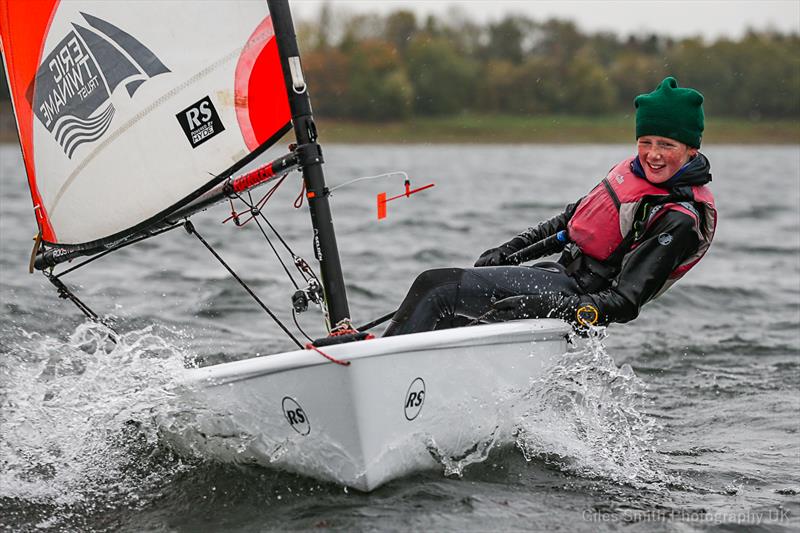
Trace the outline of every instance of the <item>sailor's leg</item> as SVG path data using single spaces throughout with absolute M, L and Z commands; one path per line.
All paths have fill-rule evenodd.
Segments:
M 490 310 L 493 302 L 511 296 L 523 294 L 539 295 L 551 303 L 559 298 L 579 293 L 580 289 L 573 279 L 565 272 L 562 266 L 555 263 L 541 263 L 531 267 L 508 266 L 460 269 L 456 268 L 425 271 L 417 278 L 384 334 L 386 336 L 441 329 L 454 326 L 454 318 L 460 316 L 479 318 Z
M 424 331 L 434 330 L 439 321 L 449 316 L 454 316 L 455 305 L 463 272 L 460 268 L 427 270 L 418 276 L 382 336 L 389 336 Z

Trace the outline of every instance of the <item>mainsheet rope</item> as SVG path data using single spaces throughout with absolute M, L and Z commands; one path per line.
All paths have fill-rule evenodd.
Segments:
M 282 322 L 264 303 L 221 257 L 211 246 L 196 230 L 190 221 L 186 221 L 185 226 L 187 232 L 196 236 L 200 241 L 212 254 L 241 286 L 242 286 L 259 305 L 291 339 L 299 348 L 304 349 L 304 347 Z

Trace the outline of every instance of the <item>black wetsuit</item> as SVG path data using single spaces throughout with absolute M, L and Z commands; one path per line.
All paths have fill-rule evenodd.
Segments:
M 670 209 L 651 224 L 636 242 L 637 246 L 622 257 L 618 264 L 603 264 L 581 254 L 575 246 L 568 247 L 557 262 L 544 262 L 529 266 L 496 266 L 472 268 L 450 268 L 430 270 L 419 275 L 383 335 L 388 336 L 459 326 L 488 314 L 495 302 L 511 296 L 530 295 L 525 316 L 571 319 L 579 307 L 589 303 L 599 311 L 599 324 L 630 321 L 637 317 L 641 306 L 657 295 L 675 269 L 697 250 L 699 243 L 694 220 L 690 215 Z M 561 214 L 522 233 L 504 245 L 507 251 L 520 250 L 566 228 L 578 205 L 580 201 L 567 206 Z M 705 184 L 711 179 L 709 162 L 700 153 L 682 174 L 666 183 L 669 188 Z M 666 233 L 673 237 L 668 245 L 659 244 L 659 236 Z M 493 320 L 490 313 L 485 320 Z

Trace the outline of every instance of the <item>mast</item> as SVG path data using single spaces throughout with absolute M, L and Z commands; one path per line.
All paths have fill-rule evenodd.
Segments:
M 350 315 L 344 281 L 322 166 L 323 159 L 320 145 L 316 142 L 317 134 L 306 84 L 301 67 L 298 47 L 288 0 L 268 0 L 268 4 L 282 65 L 297 145 L 294 149 L 303 174 L 314 232 L 314 251 L 321 268 L 322 281 L 332 331 L 341 326 L 350 327 Z

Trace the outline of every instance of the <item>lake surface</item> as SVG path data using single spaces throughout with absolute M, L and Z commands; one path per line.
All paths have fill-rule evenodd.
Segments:
M 26 273 L 35 225 L 18 147 L 0 145 L 0 448 L 0 523 L 10 530 L 238 531 L 331 528 L 354 530 L 508 530 L 531 529 L 653 531 L 735 530 L 789 531 L 800 527 L 800 151 L 798 147 L 709 146 L 704 151 L 711 161 L 721 225 L 708 256 L 662 298 L 647 305 L 635 323 L 609 326 L 605 340 L 568 356 L 543 381 L 533 385 L 518 447 L 493 451 L 485 461 L 467 466 L 460 477 L 433 471 L 397 480 L 369 494 L 266 468 L 227 466 L 202 457 L 178 458 L 161 439 L 155 420 L 175 391 L 175 380 L 186 362 L 206 364 L 287 350 L 292 345 L 191 235 L 178 230 L 115 253 L 65 278 L 97 313 L 114 317 L 123 341 L 115 347 L 68 302 L 60 299 L 45 277 Z M 470 265 L 480 254 L 584 195 L 614 163 L 632 154 L 632 145 L 540 146 L 325 146 L 328 185 L 394 170 L 408 171 L 414 187 L 435 183 L 435 188 L 389 203 L 387 220 L 376 220 L 376 193 L 402 193 L 402 179 L 367 180 L 336 191 L 331 199 L 354 321 L 360 324 L 396 308 L 416 274 L 427 268 Z M 240 229 L 222 223 L 231 209 L 222 205 L 194 217 L 196 227 L 289 325 L 292 288 L 254 224 Z M 292 173 L 264 211 L 279 231 L 314 267 L 308 211 L 291 207 L 300 190 L 299 174 Z M 311 310 L 298 319 L 310 337 L 323 335 L 321 314 Z

